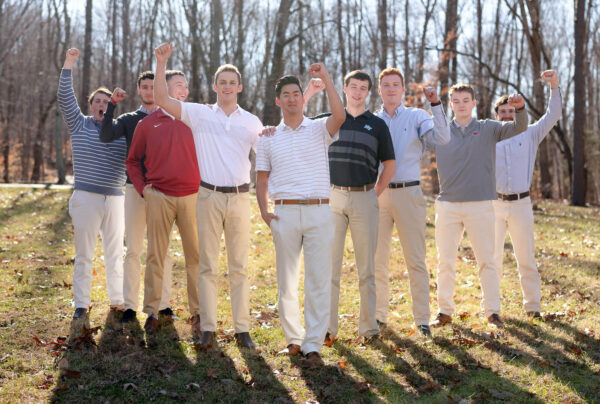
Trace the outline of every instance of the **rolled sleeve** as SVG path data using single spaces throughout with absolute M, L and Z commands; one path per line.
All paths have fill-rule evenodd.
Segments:
M 326 145 L 328 146 L 339 139 L 339 130 L 334 134 L 329 133 L 326 125 L 328 117 L 324 117 L 318 119 L 312 120 L 315 130 L 321 134 L 325 140 Z

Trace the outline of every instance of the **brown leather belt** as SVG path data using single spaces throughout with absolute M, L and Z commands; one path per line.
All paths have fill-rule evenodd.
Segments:
M 344 191 L 360 191 L 364 192 L 372 190 L 375 186 L 375 182 L 370 184 L 365 184 L 367 185 L 353 187 L 351 186 L 343 186 L 331 185 L 332 188 Z
M 238 193 L 249 192 L 249 184 L 243 184 L 238 186 L 228 187 L 217 186 L 201 181 L 200 185 L 204 188 L 223 193 Z
M 388 188 L 396 189 L 397 188 L 404 188 L 419 185 L 420 183 L 420 181 L 409 181 L 411 182 L 393 183 L 389 183 Z
M 527 197 L 530 196 L 530 192 L 526 190 L 526 192 L 515 194 L 504 194 L 498 193 L 498 199 L 505 201 L 514 201 L 522 199 Z
M 280 200 L 275 200 L 274 203 L 276 205 L 316 205 L 327 204 L 329 203 L 329 199 L 307 199 L 293 200 L 284 199 Z

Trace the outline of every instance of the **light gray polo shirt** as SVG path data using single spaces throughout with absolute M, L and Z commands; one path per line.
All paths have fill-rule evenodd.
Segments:
M 444 145 L 428 145 L 436 154 L 438 175 L 440 184 L 440 193 L 437 200 L 452 202 L 466 202 L 490 200 L 497 200 L 495 171 L 496 157 L 496 143 L 500 141 L 517 135 L 527 129 L 528 125 L 526 110 L 524 109 L 516 113 L 515 122 L 501 122 L 494 120 L 480 120 L 472 119 L 466 127 L 460 127 L 454 119 L 450 125 L 451 138 L 449 143 Z

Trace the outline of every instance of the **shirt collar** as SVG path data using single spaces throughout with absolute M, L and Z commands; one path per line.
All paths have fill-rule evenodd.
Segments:
M 453 124 L 459 129 L 464 130 L 470 126 L 473 122 L 476 119 L 472 117 L 470 121 L 465 125 L 464 126 L 459 124 L 456 120 L 456 119 L 453 120 Z
M 176 118 L 170 114 L 162 108 L 160 108 L 160 111 L 162 111 L 162 113 L 174 120 Z
M 211 105 L 211 109 L 216 113 L 216 112 L 220 112 L 226 115 L 224 111 L 219 105 L 215 103 L 216 104 Z M 231 114 L 231 115 L 235 114 L 239 114 L 238 115 L 242 113 L 242 110 L 238 103 L 237 105 L 236 103 L 236 108 Z
M 151 110 L 150 110 L 146 108 L 142 105 L 141 107 L 140 105 L 139 111 L 145 113 L 149 115 L 150 114 L 158 109 L 160 107 L 155 106 L 155 108 Z
M 297 130 L 298 129 L 301 127 L 305 127 L 309 125 L 309 124 L 313 121 L 305 116 L 303 116 L 303 119 L 299 126 L 295 129 Z M 277 128 L 281 130 L 295 130 L 286 124 L 285 123 L 283 119 L 282 120 L 280 124 L 279 124 Z
M 400 115 L 406 108 L 403 104 L 402 102 L 395 110 L 393 116 L 389 116 L 389 115 L 383 106 L 382 107 L 382 111 L 387 117 L 392 118 L 393 118 Z

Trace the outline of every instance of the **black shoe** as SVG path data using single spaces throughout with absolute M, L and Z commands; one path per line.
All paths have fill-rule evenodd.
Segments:
M 159 311 L 159 315 L 164 315 L 173 316 L 174 314 L 174 313 L 170 307 L 167 307 L 167 308 L 160 310 Z
M 377 324 L 379 328 L 384 328 L 388 325 L 386 323 L 379 320 L 376 320 Z
M 244 332 L 240 333 L 236 333 L 235 336 L 236 341 L 238 346 L 243 347 L 250 348 L 254 348 L 255 346 L 248 332 Z
M 127 309 L 123 314 L 123 315 L 120 321 L 122 323 L 126 323 L 131 322 L 136 320 L 136 311 L 135 311 L 131 309 Z
M 87 313 L 87 309 L 85 308 L 76 308 L 73 317 L 73 319 L 78 319 L 84 317 Z
M 174 313 L 170 307 L 161 310 L 159 310 L 158 315 L 160 321 L 164 323 L 173 323 L 174 321 Z
M 432 334 L 429 325 L 418 325 L 417 327 L 420 332 L 424 337 L 428 338 L 432 338 Z
M 196 348 L 203 350 L 206 350 L 211 348 L 215 345 L 216 337 L 216 333 L 212 331 L 204 331 L 201 336 L 200 341 L 196 344 Z

